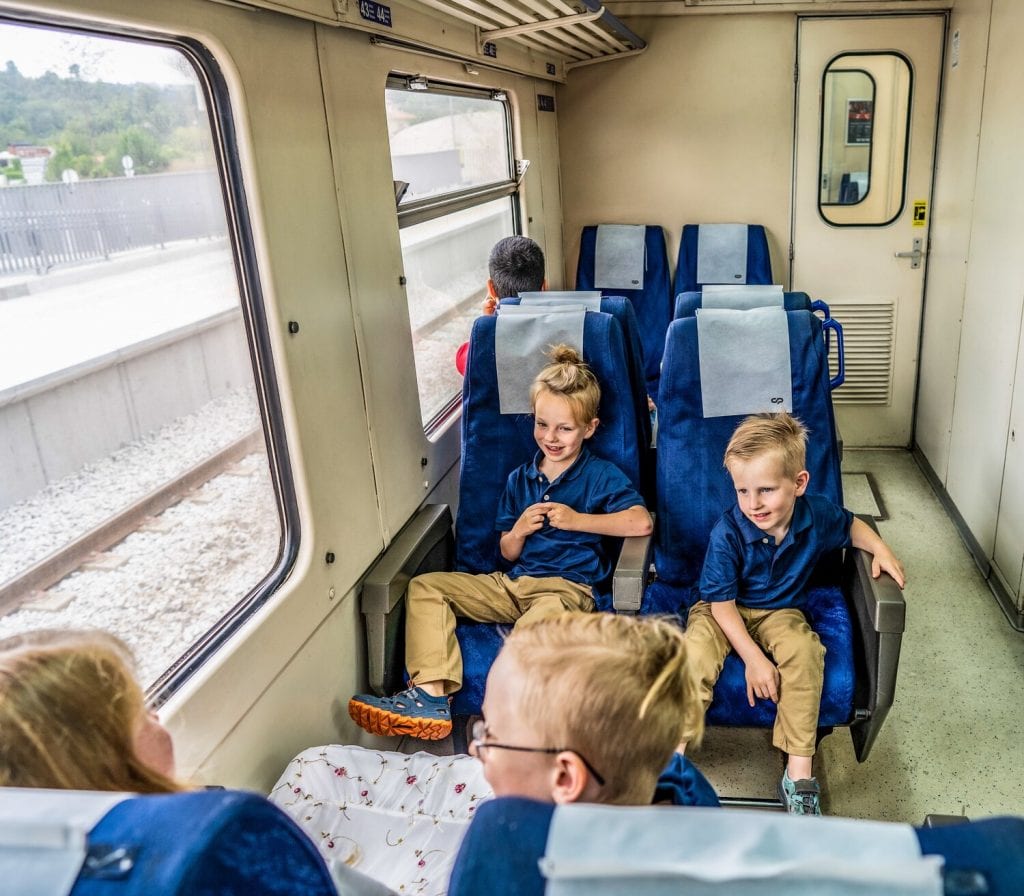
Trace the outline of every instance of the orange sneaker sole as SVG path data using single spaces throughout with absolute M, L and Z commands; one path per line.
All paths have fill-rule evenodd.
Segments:
M 450 721 L 435 719 L 419 719 L 406 717 L 362 703 L 353 699 L 349 701 L 348 708 L 349 715 L 355 723 L 368 732 L 381 736 L 398 736 L 407 735 L 426 740 L 440 740 L 451 734 L 452 726 Z

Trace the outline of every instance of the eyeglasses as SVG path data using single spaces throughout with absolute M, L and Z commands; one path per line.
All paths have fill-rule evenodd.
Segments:
M 487 740 L 488 734 L 486 723 L 482 718 L 473 723 L 471 731 L 472 735 L 471 745 L 479 753 L 484 749 L 501 749 L 520 752 L 548 754 L 557 754 L 561 752 L 571 752 L 577 755 L 599 786 L 605 786 L 605 779 L 579 751 L 569 748 L 552 748 L 517 746 L 492 742 Z

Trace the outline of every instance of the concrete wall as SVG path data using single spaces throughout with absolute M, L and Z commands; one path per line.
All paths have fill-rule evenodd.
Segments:
M 29 497 L 55 481 L 182 416 L 193 413 L 209 401 L 239 387 L 252 385 L 253 377 L 239 310 L 221 313 L 188 326 L 0 393 L 0 489 L 0 509 Z

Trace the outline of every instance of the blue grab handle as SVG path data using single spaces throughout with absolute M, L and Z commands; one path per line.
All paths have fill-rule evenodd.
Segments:
M 844 351 L 843 328 L 835 318 L 828 317 L 822 324 L 826 339 L 826 344 L 828 344 L 828 330 L 834 330 L 836 335 L 836 340 L 838 360 L 838 371 L 836 376 L 830 380 L 830 390 L 834 390 L 840 386 L 845 382 L 845 360 Z

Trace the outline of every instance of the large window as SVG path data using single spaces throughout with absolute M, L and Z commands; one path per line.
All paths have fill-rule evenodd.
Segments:
M 461 391 L 461 378 L 454 366 L 455 349 L 466 340 L 486 292 L 487 260 L 494 242 L 517 231 L 510 121 L 507 101 L 501 92 L 471 91 L 432 85 L 421 79 L 391 78 L 385 94 L 396 195 L 402 195 L 398 213 L 422 419 L 426 429 L 441 418 Z
M 222 180 L 238 181 L 219 165 L 209 107 L 218 100 L 188 53 L 172 46 L 0 22 L 0 414 L 0 637 L 38 627 L 100 627 L 125 638 L 138 657 L 142 682 L 152 684 L 173 665 L 190 665 L 247 610 L 282 564 L 282 503 L 268 465 L 260 402 L 274 402 L 271 390 L 255 381 L 245 323 L 259 304 L 251 294 L 243 298 L 229 222 L 222 198 Z

